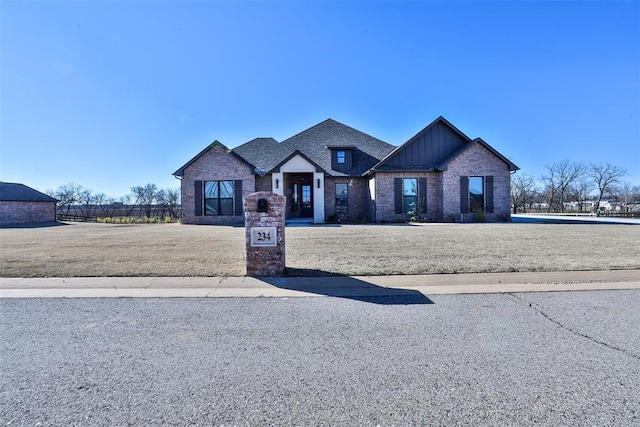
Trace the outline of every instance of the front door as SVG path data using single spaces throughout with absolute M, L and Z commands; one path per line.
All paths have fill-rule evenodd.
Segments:
M 312 185 L 309 183 L 305 183 L 306 179 L 298 179 L 298 182 L 293 182 L 291 189 L 291 217 L 313 217 L 313 198 Z

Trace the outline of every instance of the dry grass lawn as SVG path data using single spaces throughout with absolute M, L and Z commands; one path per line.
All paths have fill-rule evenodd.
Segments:
M 358 275 L 419 274 L 477 272 L 537 271 L 624 269 L 640 269 L 640 227 L 623 225 L 584 225 L 518 224 L 501 224 L 346 225 L 338 226 L 287 227 L 286 232 L 286 252 L 289 274 L 302 275 L 339 274 Z M 53 227 L 0 229 L 0 277 L 148 276 L 241 276 L 245 274 L 244 255 L 244 229 L 236 227 L 169 224 L 127 225 L 73 223 Z

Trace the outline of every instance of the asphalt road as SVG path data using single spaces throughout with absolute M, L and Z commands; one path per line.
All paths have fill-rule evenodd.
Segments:
M 640 290 L 587 292 L 468 295 L 439 295 L 430 297 L 326 298 L 164 299 L 0 299 L 0 424 L 5 425 L 332 425 L 640 425 Z

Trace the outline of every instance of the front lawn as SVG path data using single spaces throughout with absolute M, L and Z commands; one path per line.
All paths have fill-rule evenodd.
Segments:
M 640 269 L 640 227 L 623 225 L 545 224 L 504 224 L 359 225 L 292 227 L 286 228 L 286 263 L 290 274 L 303 275 L 339 274 L 352 275 L 426 274 L 438 273 L 628 269 Z M 245 272 L 244 255 L 245 247 L 244 228 L 171 224 L 127 225 L 71 223 L 52 227 L 0 229 L 0 277 L 150 276 L 242 276 Z

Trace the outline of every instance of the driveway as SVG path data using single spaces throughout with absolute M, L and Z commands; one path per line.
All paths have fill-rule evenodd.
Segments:
M 0 299 L 0 351 L 4 371 L 0 377 L 0 423 L 15 425 L 308 425 L 640 425 L 640 290 L 604 291 L 467 295 L 394 296 L 361 298 L 99 298 Z

